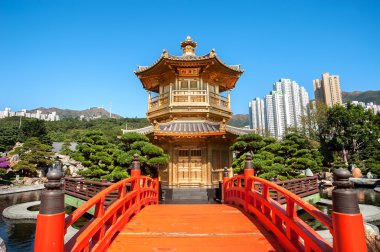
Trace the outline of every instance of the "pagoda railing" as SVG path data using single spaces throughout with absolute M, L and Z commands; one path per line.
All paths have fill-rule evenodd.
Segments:
M 172 90 L 171 93 L 169 92 L 161 94 L 148 98 L 148 109 L 151 111 L 164 108 L 170 106 L 211 106 L 220 108 L 225 109 L 230 109 L 230 103 L 228 97 L 223 96 L 219 94 L 211 92 L 208 92 L 208 90 Z
M 322 212 L 293 193 L 277 184 L 261 178 L 255 177 L 251 157 L 251 155 L 247 154 L 246 164 L 246 168 L 243 175 L 239 175 L 229 178 L 226 171 L 223 180 L 223 202 L 229 204 L 233 204 L 244 209 L 244 211 L 255 216 L 260 222 L 265 227 L 273 233 L 278 239 L 285 251 L 337 251 L 341 252 L 346 251 L 366 251 L 366 246 L 362 215 L 360 214 L 356 196 L 353 190 L 349 191 L 347 185 L 350 174 L 347 170 L 348 176 L 344 174 L 338 181 L 337 185 L 343 185 L 341 191 L 336 193 L 335 202 L 333 194 L 333 209 L 332 218 Z M 297 210 L 302 209 L 324 225 L 329 230 L 333 237 L 333 245 L 326 241 L 314 230 L 306 223 L 297 216 Z M 284 198 L 286 206 L 275 200 L 280 195 Z M 273 193 L 270 192 L 276 192 L 276 197 L 272 198 Z
M 216 93 L 210 92 L 210 105 L 213 106 L 221 107 L 225 108 L 229 108 L 229 99 L 227 97 L 220 95 Z

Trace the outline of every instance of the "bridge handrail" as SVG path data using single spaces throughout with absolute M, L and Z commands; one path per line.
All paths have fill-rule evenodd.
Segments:
M 252 185 L 250 189 L 248 186 L 248 192 L 257 192 L 252 186 L 254 186 L 255 182 L 264 185 L 262 190 L 267 190 L 272 189 L 281 194 L 285 196 L 287 200 L 287 208 L 289 200 L 295 203 L 300 207 L 318 220 L 324 225 L 332 232 L 332 222 L 331 218 L 322 212 L 317 208 L 304 200 L 295 194 L 284 188 L 270 181 L 254 176 L 249 176 L 247 185 Z M 225 182 L 226 184 L 225 190 L 226 192 L 226 196 L 231 195 L 227 192 L 234 190 L 236 190 L 244 192 L 244 184 L 241 182 L 245 180 L 243 175 L 237 175 L 230 178 Z M 239 195 L 242 200 L 245 200 L 245 194 Z M 231 184 L 234 184 L 234 181 L 238 181 L 236 186 L 231 186 Z M 268 192 L 266 192 L 266 196 L 270 197 Z M 264 191 L 261 195 L 265 195 Z
M 332 245 L 324 239 L 306 223 L 297 216 L 297 206 L 310 214 L 328 228 L 333 235 L 333 226 L 332 219 L 310 204 L 302 200 L 300 197 L 286 189 L 270 181 L 253 176 L 253 166 L 249 155 L 246 160 L 246 168 L 243 175 L 237 175 L 231 178 L 224 177 L 223 182 L 223 199 L 225 203 L 234 204 L 244 209 L 247 213 L 254 214 L 266 228 L 273 232 L 287 251 L 332 251 Z M 284 196 L 286 200 L 286 207 L 271 197 L 272 192 Z
M 113 235 L 123 227 L 128 222 L 130 218 L 146 205 L 158 203 L 158 180 L 143 176 L 135 176 L 123 180 L 111 185 L 93 197 L 76 210 L 65 219 L 65 234 L 69 226 L 70 226 L 82 216 L 91 208 L 95 206 L 95 210 L 93 218 L 74 236 L 65 244 L 65 250 L 74 251 L 81 251 L 84 249 L 98 251 L 103 251 L 109 244 Z M 118 198 L 108 206 L 105 206 L 105 197 L 116 190 L 118 191 Z M 131 191 L 127 192 L 127 184 L 131 185 Z

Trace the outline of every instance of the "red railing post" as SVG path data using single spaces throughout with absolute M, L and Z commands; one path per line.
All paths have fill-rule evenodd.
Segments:
M 45 183 L 45 188 L 41 193 L 41 201 L 40 210 L 37 218 L 34 251 L 37 252 L 63 252 L 64 250 L 65 220 L 64 193 L 61 187 L 61 180 L 63 175 L 59 161 L 58 160 L 47 174 L 48 182 Z
M 136 211 L 139 211 L 141 207 L 140 204 L 140 181 L 141 171 L 140 166 L 139 155 L 137 154 L 133 154 L 134 158 L 132 164 L 131 173 L 131 177 L 132 177 L 136 178 L 134 186 L 133 191 L 137 191 L 137 199 L 136 199 L 138 206 L 138 210 Z
M 332 192 L 333 210 L 332 215 L 333 237 L 333 248 L 334 252 L 346 252 L 367 251 L 365 234 L 363 220 L 359 207 L 356 193 L 351 188 L 353 183 L 349 181 L 350 173 L 347 169 L 340 168 L 333 172 L 334 179 L 334 186 L 337 186 Z
M 247 152 L 245 161 L 244 178 L 244 208 L 247 212 L 248 208 L 248 203 L 249 199 L 248 194 L 249 190 L 251 190 L 251 186 L 248 182 L 248 178 L 251 176 L 254 176 L 254 172 L 252 158 L 250 153 L 248 153 Z
M 225 193 L 227 186 L 227 184 L 226 184 L 229 177 L 228 168 L 226 167 L 224 167 L 223 172 L 223 179 L 221 191 L 221 200 L 223 204 L 225 200 Z
M 154 184 L 153 186 L 155 186 L 155 188 L 153 187 L 154 188 L 157 195 L 156 196 L 157 200 L 156 198 L 157 202 L 154 203 L 157 204 L 159 203 L 159 198 L 160 196 L 159 191 L 160 193 L 159 189 L 160 190 L 159 186 L 159 182 L 158 178 L 154 178 L 153 181 L 154 181 L 153 185 Z

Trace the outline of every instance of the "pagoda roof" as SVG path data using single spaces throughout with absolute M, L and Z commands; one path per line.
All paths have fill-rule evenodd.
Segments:
M 256 133 L 256 131 L 252 129 L 243 128 L 233 127 L 235 126 L 226 125 L 226 131 L 232 134 L 237 135 L 243 135 L 247 134 Z
M 166 133 L 179 133 L 177 134 L 186 133 L 207 133 L 220 132 L 220 124 L 207 121 L 175 121 L 170 123 L 160 124 L 159 127 L 160 128 L 159 132 Z
M 225 126 L 225 130 L 221 130 L 221 124 L 216 122 L 204 121 L 174 121 L 166 123 L 158 124 L 155 126 L 148 126 L 143 128 L 131 130 L 123 130 L 123 133 L 134 132 L 146 135 L 154 133 L 154 135 L 177 136 L 191 136 L 214 135 L 222 135 L 227 132 L 236 135 L 242 135 L 251 133 L 255 133 L 255 130 L 235 127 L 227 125 Z
M 221 65 L 237 73 L 242 73 L 245 71 L 242 69 L 240 69 L 240 65 L 228 65 L 226 64 L 218 57 L 213 49 L 211 52 L 205 55 L 201 56 L 190 55 L 176 56 L 169 54 L 164 50 L 162 54 L 152 65 L 148 66 L 138 66 L 138 70 L 134 71 L 135 74 L 138 75 L 149 71 L 153 69 L 162 62 L 165 61 L 181 61 L 185 62 L 196 61 L 209 61 L 215 59 L 215 61 L 219 63 Z
M 159 58 L 150 66 L 138 66 L 134 72 L 141 82 L 144 88 L 149 91 L 158 92 L 160 84 L 167 84 L 171 82 L 182 72 L 184 68 L 197 68 L 195 76 L 202 74 L 203 80 L 209 83 L 213 83 L 219 85 L 221 92 L 234 88 L 237 81 L 244 71 L 239 65 L 226 65 L 218 56 L 213 48 L 207 55 L 197 56 L 195 53 L 195 47 L 198 45 L 189 36 L 181 44 L 183 51 L 182 57 L 169 54 L 165 49 Z

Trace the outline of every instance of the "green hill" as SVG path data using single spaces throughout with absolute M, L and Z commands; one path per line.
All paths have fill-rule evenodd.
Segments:
M 63 109 L 52 107 L 54 108 L 47 108 L 41 107 L 28 111 L 28 112 L 32 113 L 36 113 L 37 110 L 41 110 L 43 114 L 47 114 L 52 112 L 54 111 L 59 115 L 61 119 L 64 118 L 80 118 L 78 117 L 83 116 L 87 119 L 109 118 L 110 118 L 110 112 L 106 110 L 103 108 L 95 107 L 83 110 L 79 110 Z M 118 119 L 122 118 L 121 116 L 116 114 L 112 114 L 112 118 L 114 118 Z
M 235 116 L 234 114 L 228 123 L 228 125 L 238 127 L 243 127 L 249 125 L 249 118 L 248 114 L 236 114 Z
M 342 94 L 343 103 L 346 103 L 350 101 L 356 101 L 368 103 L 370 102 L 374 102 L 374 103 L 379 105 L 380 103 L 380 90 L 376 91 L 359 91 L 347 92 L 343 91 Z

